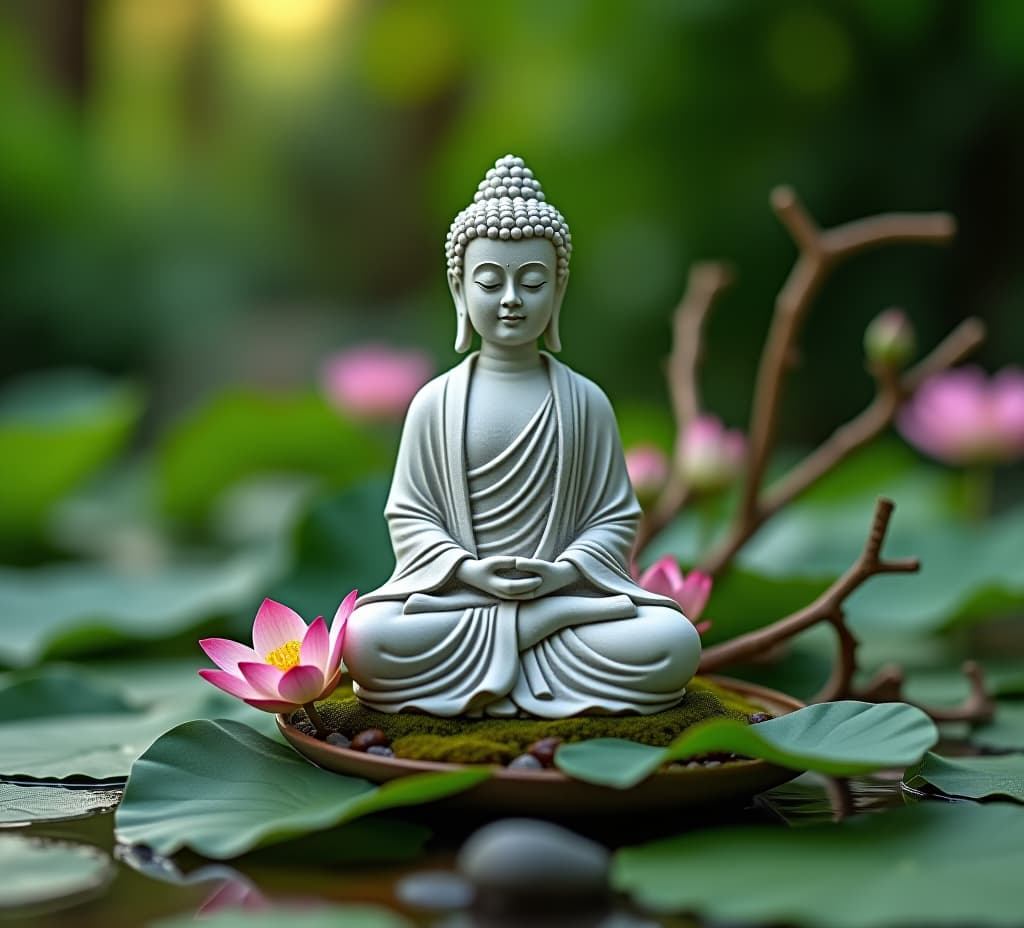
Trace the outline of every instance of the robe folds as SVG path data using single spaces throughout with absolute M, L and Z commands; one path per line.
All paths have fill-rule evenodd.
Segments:
M 361 597 L 349 621 L 344 657 L 362 703 L 387 713 L 408 710 L 448 716 L 484 712 L 497 715 L 525 714 L 553 718 L 585 713 L 653 713 L 677 703 L 700 658 L 699 636 L 674 601 L 640 588 L 627 569 L 641 511 L 629 482 L 612 407 L 598 386 L 544 352 L 552 393 L 508 448 L 472 471 L 467 468 L 465 450 L 466 410 L 475 354 L 428 384 L 414 398 L 406 418 L 385 514 L 396 558 L 395 572 L 383 586 Z M 459 582 L 454 575 L 462 560 L 499 554 L 573 562 L 582 580 L 537 600 L 501 600 Z M 524 612 L 543 604 L 572 618 L 571 623 L 538 641 L 523 641 Z

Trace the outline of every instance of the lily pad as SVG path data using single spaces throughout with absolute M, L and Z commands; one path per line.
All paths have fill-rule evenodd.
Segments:
M 979 746 L 999 751 L 1024 751 L 1024 702 L 1017 700 L 998 700 L 995 717 L 990 723 L 972 730 L 970 734 L 970 741 Z
M 763 827 L 726 828 L 686 834 L 643 846 L 619 850 L 613 861 L 612 886 L 630 895 L 638 904 L 658 912 L 694 913 L 704 920 L 725 923 L 780 923 L 833 928 L 879 928 L 896 925 L 960 926 L 965 925 L 1018 926 L 1021 918 L 1020 874 L 1024 868 L 1024 809 L 1008 804 L 920 803 L 913 806 L 833 824 L 790 829 Z M 752 874 L 737 892 L 737 874 Z
M 269 729 L 274 718 L 213 690 L 196 695 L 180 696 L 172 701 L 150 705 L 139 704 L 118 693 L 111 682 L 71 667 L 56 667 L 14 677 L 0 691 L 0 776 L 48 779 L 83 778 L 98 780 L 120 780 L 126 778 L 132 763 L 159 735 L 185 720 L 230 715 L 253 720 Z
M 176 635 L 216 616 L 232 615 L 254 607 L 268 584 L 282 570 L 275 553 L 264 550 L 240 553 L 229 558 L 200 563 L 162 565 L 147 569 L 125 570 L 102 564 L 62 564 L 28 569 L 0 567 L 0 664 L 28 666 L 46 655 L 81 653 L 124 641 L 157 640 Z
M 298 524 L 293 543 L 293 569 L 271 589 L 270 598 L 287 603 L 302 615 L 332 615 L 342 597 L 352 589 L 367 591 L 383 584 L 395 565 L 384 513 L 389 483 L 383 479 L 372 479 L 316 499 Z
M 993 797 L 1005 797 L 1024 803 L 1024 755 L 967 757 L 959 758 L 945 757 L 929 752 L 918 765 L 906 771 L 904 782 L 907 786 L 917 789 L 929 785 L 948 795 L 973 799 L 981 799 Z
M 38 533 L 51 506 L 64 495 L 92 475 L 122 447 L 138 419 L 142 405 L 139 392 L 132 386 L 108 380 L 97 374 L 83 371 L 61 371 L 29 376 L 0 393 L 0 540 Z
M 9 827 L 45 821 L 65 821 L 111 811 L 121 799 L 121 789 L 70 788 L 51 784 L 29 784 L 0 781 L 0 827 Z
M 200 520 L 224 490 L 246 477 L 271 473 L 302 473 L 322 477 L 329 485 L 340 486 L 385 468 L 389 463 L 381 440 L 366 428 L 344 419 L 316 393 L 279 394 L 237 391 L 220 395 L 182 421 L 169 433 L 160 451 L 159 478 L 163 503 L 169 513 L 187 520 Z
M 119 840 L 147 844 L 159 853 L 170 854 L 187 847 L 208 857 L 222 859 L 236 856 L 256 847 L 326 828 L 384 809 L 429 802 L 466 789 L 489 777 L 488 770 L 473 770 L 408 777 L 377 787 L 364 780 L 334 775 L 311 765 L 290 750 L 242 724 L 228 720 L 187 722 L 162 736 L 135 762 L 115 823 Z
M 12 909 L 38 906 L 58 900 L 76 901 L 84 895 L 97 891 L 108 883 L 114 875 L 114 868 L 108 856 L 95 847 L 9 835 L 0 835 L 0 871 L 3 875 L 0 885 L 0 915 Z
M 938 740 L 938 732 L 931 720 L 919 709 L 901 703 L 873 704 L 851 701 L 816 704 L 753 726 L 729 719 L 714 719 L 697 725 L 675 740 L 668 748 L 661 749 L 619 739 L 598 739 L 561 746 L 554 759 L 559 770 L 579 780 L 622 789 L 636 785 L 669 761 L 708 753 L 723 752 L 764 759 L 782 766 L 840 776 L 862 774 L 881 769 L 903 767 L 918 761 L 924 752 Z

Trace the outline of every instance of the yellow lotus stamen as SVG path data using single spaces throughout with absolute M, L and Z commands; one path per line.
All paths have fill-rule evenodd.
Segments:
M 267 655 L 265 659 L 266 663 L 274 666 L 283 671 L 287 671 L 299 664 L 300 658 L 300 654 L 301 642 L 297 640 L 290 640 Z

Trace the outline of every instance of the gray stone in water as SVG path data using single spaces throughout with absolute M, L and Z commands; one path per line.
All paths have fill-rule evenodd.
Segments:
M 537 899 L 556 899 L 593 897 L 594 902 L 602 901 L 607 893 L 610 854 L 603 846 L 552 823 L 528 819 L 507 819 L 484 826 L 469 838 L 457 856 L 457 868 L 484 894 L 503 897 L 508 903 Z
M 511 769 L 529 769 L 536 770 L 543 769 L 543 765 L 540 760 L 530 754 L 525 754 L 517 756 L 507 765 Z
M 328 735 L 325 740 L 329 744 L 336 747 L 349 748 L 351 745 L 351 740 L 343 734 L 335 732 Z
M 464 909 L 474 903 L 475 891 L 471 883 L 464 877 L 449 871 L 426 871 L 409 875 L 398 882 L 395 889 L 397 899 L 403 904 L 413 908 L 440 911 L 448 911 Z

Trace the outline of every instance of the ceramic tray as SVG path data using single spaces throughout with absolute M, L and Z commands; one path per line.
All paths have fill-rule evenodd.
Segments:
M 571 814 L 595 812 L 632 811 L 647 808 L 691 807 L 738 802 L 792 779 L 800 773 L 761 760 L 736 761 L 714 767 L 673 766 L 656 773 L 630 790 L 620 790 L 575 781 L 556 770 L 525 770 L 494 766 L 492 778 L 444 802 L 457 806 L 513 814 Z M 293 748 L 320 767 L 380 784 L 409 774 L 463 769 L 464 765 L 376 756 L 331 745 L 298 731 L 281 715 L 277 717 L 278 727 Z M 777 691 L 725 677 L 708 676 L 711 681 L 738 694 L 776 716 L 786 714 L 803 706 L 798 700 Z

